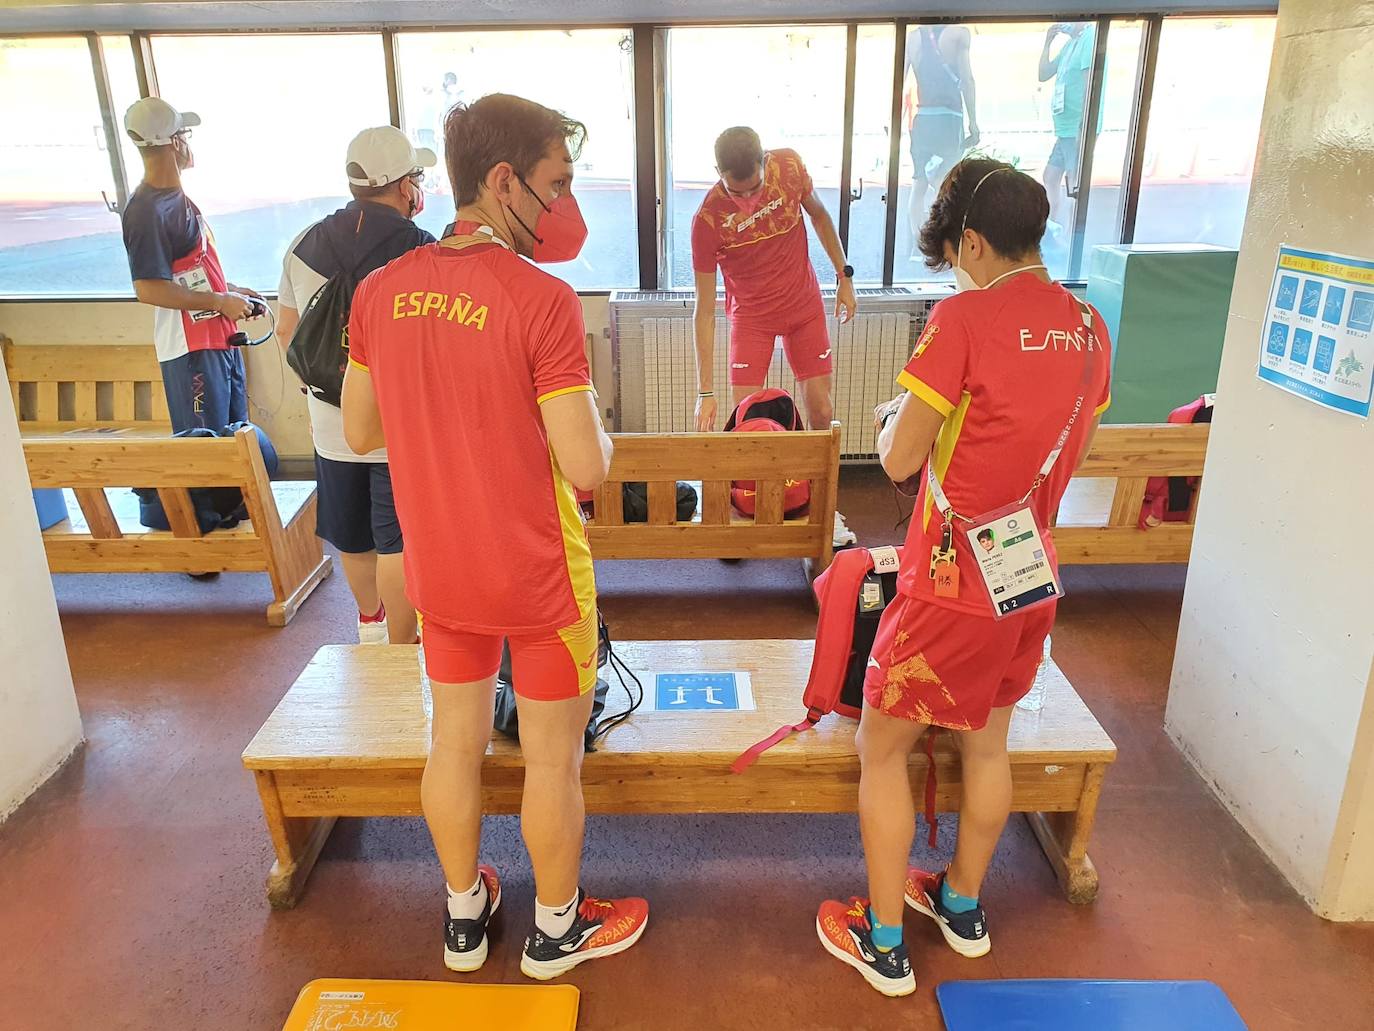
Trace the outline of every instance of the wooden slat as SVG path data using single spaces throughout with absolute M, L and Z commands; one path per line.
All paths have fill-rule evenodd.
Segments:
M 182 487 L 159 487 L 157 493 L 167 518 L 168 524 L 174 536 L 180 538 L 200 538 L 202 534 L 188 488 Z
M 1145 477 L 1128 478 L 1124 477 L 1118 479 L 1109 518 L 1109 525 L 1116 527 L 1138 527 L 1141 510 L 1148 481 Z
M 248 535 L 227 535 L 211 534 L 195 540 L 180 539 L 168 534 L 127 536 L 117 540 L 97 540 L 87 535 L 48 533 L 42 535 L 50 570 L 55 573 L 138 572 L 262 572 L 265 567 L 264 548 L 261 539 Z
M 648 482 L 649 525 L 664 526 L 673 524 L 676 519 L 676 481 L 652 481 Z
M 103 540 L 121 539 L 123 536 L 104 489 L 96 487 L 75 489 L 74 493 L 92 537 Z
M 782 525 L 785 483 L 782 479 L 771 479 L 757 482 L 755 523 L 760 526 L 777 526 Z
M 165 389 L 161 381 L 151 383 L 151 422 L 170 424 L 170 415 L 166 398 Z
M 604 481 L 594 492 L 593 516 L 596 525 L 606 527 L 616 527 L 624 525 L 623 516 L 623 484 L 615 481 Z
M 701 524 L 708 526 L 722 526 L 731 522 L 730 480 L 708 480 L 702 482 L 701 513 Z
M 1058 527 L 1052 532 L 1060 563 L 1067 564 L 1183 563 L 1189 561 L 1194 527 L 1185 523 L 1165 523 L 1147 530 L 1130 527 Z
M 126 380 L 161 382 L 160 368 L 152 345 L 94 345 L 78 344 L 56 345 L 7 345 L 4 350 L 6 368 L 12 381 L 39 382 L 96 382 Z
M 136 410 L 134 382 L 127 380 L 113 382 L 113 420 L 122 423 L 135 421 Z
M 57 381 L 51 382 L 41 382 L 36 385 L 35 419 L 45 421 L 56 421 L 60 420 L 59 407 L 59 385 Z
M 94 424 L 98 418 L 96 394 L 96 386 L 93 381 L 85 382 L 78 381 L 74 383 L 74 401 L 73 422 L 80 424 Z
M 232 440 L 205 438 L 135 438 L 86 436 L 70 437 L 23 438 L 22 442 L 33 487 L 178 486 L 246 486 L 249 474 Z
M 767 528 L 767 532 L 749 521 L 722 526 L 682 523 L 671 526 L 648 526 L 641 524 L 624 528 L 605 527 L 598 524 L 588 525 L 586 532 L 595 558 L 775 558 L 815 556 L 820 553 L 819 528 L 802 522 L 790 522 Z
M 679 479 L 691 481 L 753 479 L 782 475 L 798 479 L 823 478 L 829 476 L 831 434 L 827 432 L 676 434 L 614 434 L 615 450 L 609 478 L 620 481 Z
M 1200 475 L 1204 464 L 1210 427 L 1206 424 L 1186 425 L 1163 424 L 1159 425 L 1120 425 L 1099 427 L 1091 448 L 1078 475 L 1091 477 L 1110 476 L 1144 477 L 1160 475 Z

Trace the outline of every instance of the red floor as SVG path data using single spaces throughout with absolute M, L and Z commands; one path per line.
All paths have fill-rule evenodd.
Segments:
M 819 900 L 863 890 L 861 858 L 854 817 L 601 817 L 589 821 L 584 883 L 599 893 L 642 892 L 655 909 L 643 944 L 621 957 L 584 966 L 569 979 L 583 990 L 582 1028 L 939 1028 L 933 985 L 948 979 L 1002 977 L 1206 978 L 1221 984 L 1252 1028 L 1374 1028 L 1374 926 L 1334 926 L 1312 915 L 1181 759 L 1160 729 L 1185 572 L 1177 567 L 1093 568 L 1069 568 L 1053 654 L 1121 748 L 1105 789 L 1092 853 L 1102 877 L 1101 896 L 1088 908 L 1066 904 L 1025 822 L 1013 817 L 984 890 L 996 947 L 987 959 L 968 962 L 947 951 L 927 922 L 907 922 L 920 987 L 912 999 L 885 1001 L 819 948 L 812 925 Z M 237 762 L 241 749 L 317 646 L 352 635 L 346 584 L 332 576 L 284 631 L 266 626 L 264 578 L 227 575 L 209 584 L 172 576 L 58 576 L 57 592 L 89 744 L 73 763 L 0 829 L 0 1030 L 72 1029 L 277 1029 L 303 983 L 321 976 L 444 978 L 440 956 L 441 876 L 420 822 L 341 820 L 297 910 L 275 914 L 266 907 L 262 881 L 272 858 L 252 782 Z M 798 566 L 790 563 L 621 563 L 599 569 L 604 608 L 616 634 L 625 637 L 809 637 L 815 620 Z M 484 856 L 501 869 L 509 891 L 482 979 L 518 982 L 518 953 L 532 910 L 530 875 L 512 818 L 490 819 Z M 891 540 L 896 514 L 888 492 L 871 475 L 848 475 L 840 501 L 865 542 Z

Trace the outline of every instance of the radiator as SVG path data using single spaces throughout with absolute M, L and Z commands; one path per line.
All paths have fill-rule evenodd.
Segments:
M 694 430 L 696 382 L 692 308 L 694 301 L 691 291 L 615 291 L 610 298 L 611 339 L 616 395 L 613 426 L 621 432 L 678 432 Z M 931 307 L 945 293 L 921 292 L 904 288 L 862 288 L 857 291 L 860 311 L 850 323 L 841 326 L 835 318 L 828 319 L 834 354 L 834 412 L 843 427 L 840 457 L 847 462 L 876 461 L 876 438 L 872 418 L 873 407 L 897 394 L 896 377 L 908 359 Z M 722 426 L 729 407 L 728 327 L 721 303 L 717 305 L 714 381 Z M 766 385 L 785 389 L 800 401 L 800 395 L 778 340 Z M 833 309 L 834 288 L 822 291 L 827 310 Z

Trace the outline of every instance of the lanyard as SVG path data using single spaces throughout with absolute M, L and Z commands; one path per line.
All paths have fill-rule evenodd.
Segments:
M 491 226 L 483 224 L 478 224 L 473 235 L 485 235 L 493 242 L 506 249 L 511 250 L 510 246 L 502 239 L 495 234 L 494 230 Z
M 1016 504 L 1024 504 L 1034 492 L 1048 477 L 1067 442 L 1082 409 L 1091 383 L 1097 355 L 1091 328 L 1092 320 L 1091 310 L 1082 302 L 1075 299 L 1083 327 L 1088 331 L 1088 349 L 1078 393 L 1067 422 L 1053 447 L 1042 464 L 1031 486 Z M 935 453 L 933 448 L 927 464 L 927 478 L 931 496 L 935 506 L 941 514 L 947 529 L 955 519 L 968 523 L 975 521 L 954 511 L 945 494 L 935 471 Z

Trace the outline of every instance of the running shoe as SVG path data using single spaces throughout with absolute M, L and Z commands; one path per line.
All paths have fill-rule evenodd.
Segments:
M 499 878 L 495 870 L 488 866 L 479 866 L 478 872 L 487 889 L 487 901 L 482 913 L 477 919 L 453 919 L 445 909 L 445 938 L 444 961 L 447 968 L 454 971 L 467 973 L 476 971 L 483 965 L 488 955 L 488 943 L 487 926 L 499 907 L 501 899 L 501 888 Z
M 908 872 L 905 893 L 907 905 L 936 921 L 946 942 L 956 953 L 968 958 L 978 958 L 990 952 L 991 944 L 985 914 L 981 905 L 965 913 L 952 913 L 941 904 L 941 890 L 947 871 L 936 874 L 913 867 Z
M 890 997 L 909 995 L 914 992 L 916 985 L 907 947 L 904 942 L 887 952 L 881 952 L 872 943 L 872 929 L 867 916 L 868 900 L 856 897 L 845 903 L 831 900 L 823 903 L 818 912 L 816 926 L 818 937 L 827 952 L 860 972 L 868 983 L 879 992 Z
M 526 939 L 521 962 L 521 972 L 535 980 L 548 980 L 566 973 L 583 962 L 616 954 L 627 950 L 638 941 L 646 929 L 648 920 L 648 903 L 642 898 L 606 900 L 592 898 L 579 889 L 576 916 L 567 933 L 556 939 L 547 936 L 536 926 Z

